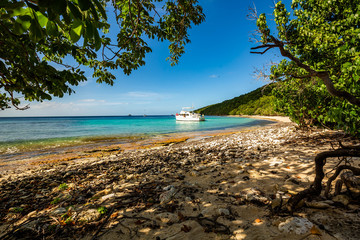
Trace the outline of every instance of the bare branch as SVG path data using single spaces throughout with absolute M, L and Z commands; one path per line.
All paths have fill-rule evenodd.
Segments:
M 271 35 L 269 36 L 274 44 L 274 46 L 278 47 L 282 56 L 288 58 L 294 62 L 295 62 L 297 66 L 305 70 L 311 74 L 308 76 L 315 76 L 321 79 L 325 85 L 329 93 L 333 96 L 346 99 L 346 100 L 355 105 L 360 107 L 360 98 L 358 98 L 348 92 L 336 89 L 332 80 L 331 79 L 328 71 L 319 71 L 313 70 L 310 66 L 305 64 L 298 58 L 294 56 L 294 55 L 284 48 L 285 43 L 277 39 Z M 257 48 L 266 47 L 265 45 L 257 47 Z

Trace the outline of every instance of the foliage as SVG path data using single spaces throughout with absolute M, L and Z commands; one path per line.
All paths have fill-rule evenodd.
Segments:
M 66 214 L 61 215 L 60 224 L 65 225 L 74 225 L 75 223 L 72 217 L 69 213 L 64 213 Z
M 54 205 L 60 202 L 62 200 L 58 197 L 57 197 L 53 199 L 50 204 Z
M 195 111 L 202 114 L 209 115 L 238 115 L 242 114 L 251 115 L 255 114 L 268 115 L 274 115 L 278 114 L 273 110 L 273 106 L 274 98 L 270 97 L 273 86 L 272 85 L 268 85 L 257 89 L 251 92 L 229 100 L 223 101 L 223 102 L 207 106 Z
M 102 215 L 106 214 L 108 210 L 106 207 L 102 206 L 97 209 L 97 211 Z
M 59 190 L 67 190 L 68 189 L 68 185 L 65 183 L 63 183 L 59 185 Z
M 264 115 L 266 116 L 279 115 L 279 113 L 275 112 L 274 107 L 275 96 L 263 96 L 258 99 L 249 101 L 248 103 L 240 105 L 240 106 L 230 112 L 230 115 Z
M 20 213 L 24 211 L 25 210 L 21 207 L 14 207 L 9 210 L 15 213 Z
M 355 135 L 360 135 L 360 44 L 360 0 L 332 0 L 328 1 L 314 0 L 294 0 L 291 6 L 293 14 L 287 11 L 284 4 L 280 1 L 275 5 L 274 14 L 277 31 L 273 35 L 268 25 L 265 14 L 261 14 L 257 19 L 258 30 L 261 35 L 261 41 L 263 45 L 252 48 L 253 50 L 266 49 L 261 52 L 253 52 L 263 54 L 273 48 L 278 48 L 282 56 L 286 58 L 277 65 L 271 67 L 271 79 L 281 83 L 280 91 L 277 91 L 278 105 L 285 112 L 289 114 L 300 123 L 305 124 L 317 123 L 328 126 L 340 128 Z
M 151 51 L 147 41 L 154 39 L 169 42 L 170 60 L 172 64 L 176 64 L 184 51 L 184 47 L 189 41 L 188 30 L 194 24 L 200 24 L 204 19 L 201 6 L 197 5 L 197 0 L 150 0 L 146 1 L 116 0 L 59 0 L 55 1 L 37 0 L 30 1 L 12 0 L 0 0 L 0 110 L 13 106 L 18 109 L 27 109 L 19 107 L 21 97 L 29 101 L 37 101 L 50 100 L 53 96 L 60 97 L 75 92 L 70 88 L 87 79 L 80 67 L 85 66 L 93 69 L 93 76 L 100 83 L 104 82 L 113 85 L 115 77 L 109 70 L 121 68 L 125 74 L 130 74 L 134 70 L 145 64 L 145 55 Z M 118 26 L 118 31 L 115 39 L 111 39 L 109 34 L 110 26 L 107 20 L 106 5 L 112 6 Z M 63 61 L 65 57 L 73 59 L 78 66 L 65 65 Z M 49 62 L 55 63 L 50 66 Z

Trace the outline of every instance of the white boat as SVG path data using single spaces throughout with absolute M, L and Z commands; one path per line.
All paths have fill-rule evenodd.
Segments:
M 176 117 L 175 115 L 177 121 L 205 121 L 205 116 L 198 113 L 194 113 L 193 111 L 187 111 L 183 109 L 194 109 L 191 107 L 183 107 L 182 111 L 180 113 L 176 113 Z

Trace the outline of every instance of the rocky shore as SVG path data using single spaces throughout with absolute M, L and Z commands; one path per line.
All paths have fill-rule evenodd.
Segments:
M 314 178 L 313 169 L 313 160 L 315 155 L 322 151 L 331 149 L 341 133 L 319 130 L 308 132 L 296 131 L 294 124 L 283 122 L 261 128 L 210 137 L 192 138 L 142 149 L 122 151 L 111 151 L 105 155 L 68 161 L 51 162 L 21 173 L 2 174 L 0 180 L 0 239 L 200 239 L 357 239 L 360 234 L 360 224 L 359 205 L 345 194 L 340 198 L 329 200 L 316 199 L 316 202 L 304 202 L 302 207 L 293 216 L 277 214 L 277 208 L 292 195 L 308 187 Z M 353 143 L 352 139 L 345 138 L 343 143 Z M 329 171 L 336 162 L 329 164 Z

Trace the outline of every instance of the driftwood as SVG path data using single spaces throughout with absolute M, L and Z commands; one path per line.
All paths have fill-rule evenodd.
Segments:
M 320 196 L 322 189 L 322 181 L 325 175 L 324 172 L 324 167 L 326 163 L 327 158 L 338 157 L 360 157 L 360 147 L 346 147 L 342 146 L 342 148 L 336 150 L 328 151 L 323 152 L 318 154 L 315 158 L 315 178 L 313 184 L 309 188 L 302 191 L 290 198 L 288 202 L 288 209 L 292 212 L 300 201 L 305 198 L 311 196 Z M 325 192 L 325 196 L 328 196 L 329 190 L 330 190 L 332 181 L 339 175 L 342 170 L 347 169 L 351 171 L 356 175 L 360 175 L 360 169 L 352 166 L 342 165 L 337 167 L 334 175 L 329 178 Z

